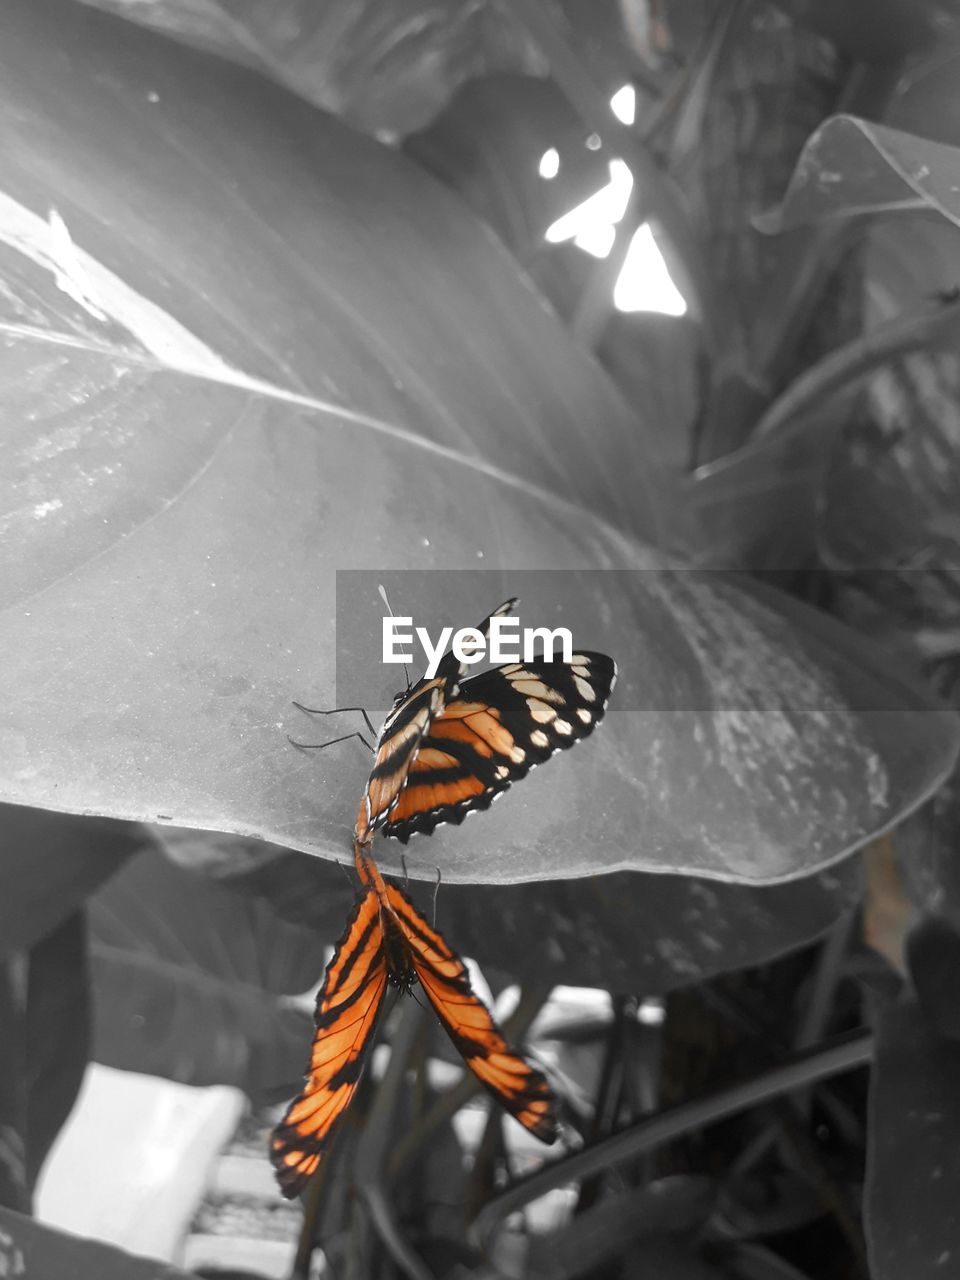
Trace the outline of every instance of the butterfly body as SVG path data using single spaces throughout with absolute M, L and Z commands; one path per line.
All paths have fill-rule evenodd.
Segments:
M 402 994 L 409 994 L 418 981 L 416 969 L 411 965 L 409 945 L 395 913 L 390 907 L 380 902 L 380 923 L 383 934 L 384 959 L 386 967 L 388 983 Z
M 362 843 L 367 843 L 382 822 L 398 795 L 424 734 L 435 717 L 441 713 L 448 697 L 456 691 L 456 682 L 439 674 L 431 680 L 421 680 L 404 694 L 398 695 L 393 708 L 386 718 L 378 738 L 377 757 L 359 807 L 355 835 Z M 391 749 L 387 753 L 381 748 L 386 741 Z

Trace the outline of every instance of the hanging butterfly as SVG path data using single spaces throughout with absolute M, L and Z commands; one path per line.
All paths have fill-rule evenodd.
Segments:
M 443 656 L 433 678 L 423 678 L 398 696 L 377 738 L 374 763 L 358 812 L 354 838 L 366 846 L 379 830 L 406 843 L 414 832 L 428 834 L 443 822 L 460 824 L 468 813 L 484 809 L 514 782 L 556 752 L 589 735 L 602 718 L 616 679 L 616 663 L 606 655 L 586 650 L 572 655 L 570 662 L 541 659 L 498 667 L 464 679 L 468 666 L 451 652 Z M 507 600 L 477 628 L 486 639 L 492 618 L 509 614 L 518 601 Z
M 337 1121 L 350 1104 L 370 1052 L 388 984 L 407 994 L 418 983 L 467 1066 L 502 1106 L 532 1133 L 549 1145 L 557 1138 L 555 1104 L 544 1076 L 510 1048 L 486 1007 L 473 992 L 465 965 L 436 929 L 429 925 L 404 892 L 385 881 L 359 844 L 355 854 L 364 889 L 327 969 L 316 1007 L 316 1029 L 304 1091 L 291 1104 L 272 1137 L 271 1156 L 283 1194 L 290 1199 L 299 1193 L 320 1165 Z

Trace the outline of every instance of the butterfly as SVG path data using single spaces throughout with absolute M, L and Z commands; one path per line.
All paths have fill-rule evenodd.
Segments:
M 299 1193 L 319 1166 L 337 1122 L 350 1104 L 369 1055 L 388 985 L 408 994 L 418 983 L 467 1066 L 502 1105 L 533 1134 L 548 1144 L 556 1139 L 557 1125 L 554 1101 L 545 1077 L 510 1048 L 486 1007 L 473 992 L 465 964 L 399 888 L 385 881 L 360 844 L 354 847 L 363 890 L 328 967 L 316 1004 L 316 1030 L 304 1089 L 292 1103 L 272 1136 L 271 1156 L 283 1194 L 290 1199 Z
M 441 658 L 434 676 L 422 678 L 403 693 L 398 694 L 378 736 L 374 763 L 360 805 L 355 830 L 356 840 L 366 845 L 383 825 L 406 783 L 409 770 L 433 721 L 443 713 L 448 701 L 456 695 L 469 666 L 451 651 Z M 508 615 L 518 602 L 512 597 L 502 604 L 475 629 L 487 640 L 492 618 Z M 468 655 L 475 650 L 465 645 L 463 652 Z
M 433 679 L 423 678 L 396 699 L 378 737 L 375 761 L 359 809 L 355 831 L 357 840 L 366 845 L 378 829 L 406 844 L 413 833 L 428 834 L 443 822 L 460 824 L 468 813 L 487 808 L 508 787 L 554 753 L 589 735 L 602 718 L 616 679 L 616 663 L 606 655 L 586 650 L 572 655 L 570 662 L 542 659 L 500 666 L 464 680 L 467 666 L 451 652 L 443 656 Z M 477 628 L 486 638 L 492 618 L 508 614 L 518 601 L 510 598 Z

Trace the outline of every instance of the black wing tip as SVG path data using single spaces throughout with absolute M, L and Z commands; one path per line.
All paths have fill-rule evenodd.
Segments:
M 535 1126 L 528 1127 L 528 1131 L 546 1145 L 551 1146 L 555 1144 L 559 1136 L 559 1123 L 555 1112 L 552 1108 Z
M 282 1157 L 291 1151 L 297 1151 L 307 1155 L 312 1154 L 304 1146 L 303 1139 L 297 1134 L 295 1143 L 286 1141 L 284 1135 L 286 1131 L 282 1123 L 274 1131 L 271 1141 L 269 1154 L 279 1189 L 284 1198 L 291 1200 L 296 1198 L 304 1189 L 313 1175 L 304 1173 L 296 1167 L 288 1165 Z
M 560 1129 L 557 1111 L 557 1100 L 545 1076 L 530 1064 L 523 1054 L 512 1048 L 512 1053 L 527 1065 L 532 1076 L 526 1086 L 514 1097 L 504 1096 L 494 1088 L 487 1086 L 490 1093 L 511 1116 L 531 1134 L 546 1145 L 553 1145 L 559 1137 Z M 545 1110 L 534 1119 L 524 1119 L 524 1114 L 537 1103 L 546 1105 Z

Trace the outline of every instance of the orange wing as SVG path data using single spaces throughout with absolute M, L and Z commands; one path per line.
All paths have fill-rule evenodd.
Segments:
M 549 1144 L 558 1136 L 554 1101 L 545 1077 L 510 1048 L 486 1007 L 473 992 L 465 965 L 436 930 L 427 923 L 404 893 L 393 885 L 384 882 L 387 905 L 398 920 L 416 977 L 446 1031 L 468 1067 L 505 1108 L 534 1135 Z
M 406 784 L 410 769 L 433 720 L 442 713 L 448 699 L 456 694 L 459 685 L 470 665 L 458 659 L 454 653 L 449 652 L 441 659 L 434 678 L 424 677 L 403 694 L 398 695 L 378 737 L 374 764 L 359 808 L 354 835 L 359 842 L 366 844 L 387 820 Z M 485 636 L 489 634 L 491 618 L 507 615 L 517 602 L 514 597 L 502 604 L 475 629 Z
M 405 766 L 404 783 L 381 822 L 384 834 L 407 842 L 414 833 L 430 834 L 440 823 L 461 823 L 468 813 L 488 808 L 493 800 L 537 765 L 589 735 L 602 720 L 616 677 L 616 663 L 605 654 L 582 650 L 570 662 L 538 660 L 497 667 L 462 681 L 418 737 L 417 750 Z
M 378 895 L 369 888 L 355 907 L 324 978 L 315 1012 L 316 1030 L 304 1089 L 291 1105 L 272 1136 L 271 1156 L 283 1195 L 291 1199 L 299 1193 L 317 1169 L 337 1121 L 352 1100 L 369 1053 L 388 979 L 388 973 Z

